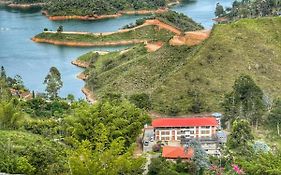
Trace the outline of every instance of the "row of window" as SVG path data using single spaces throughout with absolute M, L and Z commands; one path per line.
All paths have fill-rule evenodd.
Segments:
M 177 135 L 190 134 L 194 134 L 195 132 L 193 131 L 189 131 L 189 133 L 184 131 L 179 131 L 178 129 L 177 134 Z M 171 132 L 169 131 L 161 131 L 161 135 L 164 136 L 170 136 Z M 210 134 L 210 130 L 203 130 L 202 129 L 201 134 Z M 159 135 L 159 131 L 156 131 L 156 135 Z M 197 130 L 196 133 L 196 134 L 200 134 L 199 133 Z M 173 134 L 174 136 L 174 131 Z
M 208 130 L 203 130 L 202 129 L 201 134 L 210 134 L 210 131 Z

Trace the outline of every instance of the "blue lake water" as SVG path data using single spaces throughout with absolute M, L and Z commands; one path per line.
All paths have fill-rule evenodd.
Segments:
M 22 11 L 3 8 L 0 7 L 0 65 L 3 65 L 10 76 L 21 75 L 26 85 L 29 89 L 41 92 L 44 91 L 44 87 L 43 82 L 45 77 L 48 72 L 50 67 L 55 66 L 60 70 L 63 79 L 64 85 L 60 92 L 61 97 L 71 93 L 75 95 L 78 98 L 84 98 L 81 89 L 84 85 L 84 82 L 76 78 L 76 75 L 81 72 L 81 69 L 76 67 L 71 64 L 71 61 L 83 54 L 91 50 L 104 50 L 111 51 L 126 48 L 124 47 L 108 47 L 84 48 L 57 46 L 46 44 L 35 43 L 30 40 L 33 36 L 41 32 L 43 28 L 47 28 L 55 30 L 59 25 L 64 25 L 64 30 L 71 31 L 107 32 L 119 30 L 123 26 L 130 23 L 134 23 L 136 19 L 144 17 L 139 15 L 125 16 L 119 18 L 96 21 L 79 21 L 75 20 L 63 21 L 50 21 L 37 10 Z M 174 10 L 185 14 L 191 17 L 196 21 L 209 28 L 213 25 L 214 11 L 216 3 L 219 2 L 224 5 L 229 6 L 231 5 L 232 0 L 196 0 L 192 1 L 185 1 L 181 4 L 172 8 Z

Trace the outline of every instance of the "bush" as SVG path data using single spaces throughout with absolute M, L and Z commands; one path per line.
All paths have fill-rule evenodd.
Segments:
M 143 109 L 147 109 L 147 110 L 151 109 L 151 101 L 149 95 L 148 95 L 144 93 L 139 93 L 141 94 L 135 94 L 130 96 L 129 101 L 134 104 L 139 108 Z

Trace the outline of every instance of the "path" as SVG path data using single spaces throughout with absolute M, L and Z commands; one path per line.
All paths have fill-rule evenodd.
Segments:
M 144 24 L 137 26 L 133 28 L 127 29 L 122 29 L 115 32 L 104 32 L 100 33 L 86 32 L 79 32 L 67 31 L 61 32 L 59 33 L 65 34 L 71 34 L 88 35 L 105 36 L 114 34 L 123 33 L 136 30 L 137 29 L 141 28 L 145 26 L 149 26 L 151 25 L 158 26 L 160 28 L 165 29 L 174 33 L 178 35 L 181 34 L 181 31 L 178 29 L 174 27 L 159 20 L 155 19 L 153 20 L 146 20 L 144 23 Z M 44 33 L 58 33 L 57 31 L 44 31 Z
M 152 155 L 153 154 L 147 153 L 146 159 L 147 159 L 146 163 L 144 167 L 144 170 L 143 175 L 147 175 L 148 174 L 149 166 L 151 163 L 151 159 L 156 158 L 157 158 L 161 155 L 158 153 L 156 153 Z
M 201 31 L 196 31 L 186 32 L 185 35 L 176 35 L 169 41 L 170 45 L 176 46 L 185 45 L 192 46 L 197 45 L 201 43 L 205 40 L 210 36 L 210 30 L 199 30 Z

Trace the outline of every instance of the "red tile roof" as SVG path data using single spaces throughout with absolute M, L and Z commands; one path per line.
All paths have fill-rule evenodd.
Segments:
M 155 127 L 188 127 L 205 126 L 218 126 L 218 123 L 215 117 L 198 117 L 196 118 L 162 118 L 154 119 L 152 122 L 152 126 Z
M 170 159 L 175 159 L 180 158 L 185 159 L 189 159 L 193 156 L 194 152 L 192 148 L 185 149 L 184 147 L 168 146 L 164 146 L 163 149 L 162 153 L 162 157 Z

